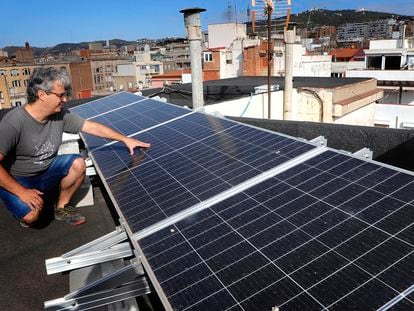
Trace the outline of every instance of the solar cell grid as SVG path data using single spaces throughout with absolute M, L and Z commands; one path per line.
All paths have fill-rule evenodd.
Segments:
M 84 118 L 89 118 L 94 117 L 98 115 L 137 101 L 145 99 L 144 97 L 136 95 L 131 93 L 125 92 L 122 92 L 107 96 L 69 109 Z
M 194 113 L 139 134 L 139 139 L 152 142 L 152 146 L 145 154 L 143 159 L 134 162 L 129 158 L 126 150 L 122 151 L 118 143 L 91 152 L 108 184 L 120 209 L 132 231 L 137 232 L 155 223 L 159 220 L 171 216 L 230 188 L 284 162 L 288 161 L 298 149 L 302 154 L 316 147 L 313 145 L 268 132 L 262 132 L 254 128 L 248 128 L 224 119 L 220 119 L 199 113 Z M 146 194 L 151 200 L 144 200 L 145 204 L 135 200 L 123 204 L 121 198 L 132 196 L 135 190 Z M 130 180 L 135 179 L 136 188 L 126 187 L 116 187 L 125 180 Z
M 269 310 L 274 306 L 279 306 L 281 310 L 299 309 L 304 306 L 314 309 L 344 310 L 353 307 L 357 309 L 370 309 L 379 308 L 414 284 L 412 261 L 414 249 L 412 234 L 414 224 L 413 205 L 414 193 L 407 194 L 403 189 L 411 189 L 414 182 L 414 176 L 332 151 L 328 151 L 310 160 L 188 218 L 138 241 L 143 253 L 172 307 L 182 310 L 201 310 L 211 308 L 232 307 L 242 310 Z M 412 306 L 412 300 L 405 299 L 395 306 Z
M 149 99 L 145 99 L 122 106 L 115 108 L 111 111 L 97 115 L 89 119 L 110 127 L 127 136 L 129 136 L 143 130 L 159 124 L 190 113 L 190 110 L 163 103 L 159 101 Z M 86 134 L 83 134 L 84 139 L 89 149 L 91 150 L 112 142 L 109 140 Z
M 307 309 L 341 310 L 348 309 L 414 309 L 414 275 L 413 271 L 414 241 L 414 179 L 412 175 L 332 151 L 327 151 L 274 177 L 173 224 L 137 241 L 143 252 L 145 262 L 153 272 L 171 306 L 180 310 L 269 310 L 277 306 L 280 310 Z M 138 139 L 152 143 L 151 149 L 131 158 L 124 146 L 88 136 L 84 137 L 99 171 L 104 178 L 119 210 L 133 233 L 147 228 L 281 164 L 315 148 L 312 144 L 198 113 L 189 114 L 187 110 L 127 93 L 119 93 L 73 109 L 82 116 L 110 126 L 127 135 L 133 135 L 139 132 Z

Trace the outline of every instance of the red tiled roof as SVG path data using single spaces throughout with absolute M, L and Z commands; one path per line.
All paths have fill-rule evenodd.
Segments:
M 334 56 L 337 58 L 345 58 L 349 59 L 353 57 L 358 51 L 360 49 L 350 48 L 345 48 L 341 49 L 334 49 L 328 54 Z

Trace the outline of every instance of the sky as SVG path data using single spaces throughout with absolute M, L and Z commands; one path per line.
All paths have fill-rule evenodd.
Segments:
M 231 3 L 233 17 L 237 15 L 238 22 L 247 21 L 246 10 L 252 0 L 121 0 L 72 0 L 68 1 L 34 0 L 11 0 L 2 1 L 1 8 L 3 13 L 0 24 L 0 48 L 12 45 L 23 46 L 26 41 L 33 47 L 49 47 L 61 43 L 76 43 L 85 41 L 108 40 L 114 39 L 135 40 L 143 38 L 154 39 L 168 37 L 185 37 L 183 14 L 178 12 L 182 9 L 197 7 L 206 8 L 206 12 L 201 13 L 201 20 L 204 30 L 208 24 L 228 22 L 228 7 Z M 341 0 L 328 1 L 296 0 L 291 0 L 292 13 L 296 13 L 315 8 L 328 9 L 361 9 L 402 14 L 414 16 L 414 0 L 361 0 L 357 1 Z

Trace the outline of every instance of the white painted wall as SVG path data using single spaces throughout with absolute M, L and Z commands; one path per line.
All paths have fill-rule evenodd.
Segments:
M 343 116 L 334 120 L 334 123 L 337 124 L 358 125 L 365 126 L 372 126 L 374 125 L 375 115 L 375 103 L 374 103 L 367 105 Z
M 183 85 L 185 83 L 191 83 L 192 81 L 191 73 L 185 73 L 187 74 L 182 74 L 182 81 Z
M 325 55 L 320 55 L 308 56 L 302 55 L 299 62 L 294 62 L 293 76 L 297 76 L 318 77 L 331 77 L 331 56 Z
M 365 68 L 365 61 L 351 61 L 349 62 L 332 62 L 331 65 L 331 69 L 332 73 L 344 73 L 348 70 L 360 69 L 361 70 Z
M 122 76 L 135 76 L 135 65 L 132 63 L 129 63 L 125 64 L 118 64 L 117 67 L 117 73 L 113 75 Z
M 414 70 L 346 70 L 346 77 L 369 78 L 374 78 L 378 80 L 389 81 L 414 81 Z
M 369 47 L 370 50 L 383 49 L 398 49 L 402 47 L 401 44 L 401 40 L 394 39 L 391 39 L 387 40 L 370 40 Z M 407 47 L 408 45 L 408 39 L 404 40 L 404 47 Z
M 209 113 L 217 112 L 224 116 L 244 117 L 251 118 L 257 118 L 268 119 L 268 100 L 267 93 L 262 94 L 254 95 L 236 100 L 228 101 L 212 105 L 205 106 L 205 111 Z M 272 95 L 272 108 L 271 106 L 272 119 L 283 119 L 283 109 L 282 105 L 283 101 L 283 90 L 278 92 L 273 92 Z
M 390 128 L 400 128 L 403 122 L 414 123 L 414 105 L 401 105 L 379 104 L 375 104 L 375 123 L 382 124 L 388 124 Z
M 235 77 L 242 76 L 243 74 L 243 46 L 244 40 L 234 40 L 232 46 L 232 64 L 226 64 L 226 70 L 228 77 Z
M 294 44 L 293 51 L 293 76 L 324 77 L 331 77 L 331 56 L 327 55 L 306 55 L 306 49 L 300 44 Z M 284 74 L 285 68 L 285 57 L 283 51 L 283 57 L 274 57 L 274 71 L 276 75 Z
M 229 48 L 234 40 L 241 38 L 247 38 L 246 29 L 246 24 L 226 23 L 222 24 L 212 24 L 208 25 L 208 44 L 209 48 L 213 48 L 224 47 Z
M 243 117 L 249 118 L 268 119 L 268 108 L 267 93 L 262 93 L 243 98 L 205 106 L 206 113 L 218 113 L 224 116 Z M 312 97 L 304 93 L 299 95 L 294 89 L 292 104 L 292 120 L 320 122 L 320 111 L 319 103 Z M 374 124 L 375 114 L 375 104 L 373 103 L 334 120 L 333 123 L 342 124 L 349 124 L 371 126 Z M 283 91 L 272 92 L 271 119 L 283 120 Z

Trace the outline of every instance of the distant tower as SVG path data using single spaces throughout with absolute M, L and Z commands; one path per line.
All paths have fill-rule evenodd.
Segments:
M 28 42 L 25 42 L 25 46 L 26 47 L 17 49 L 15 53 L 16 55 L 16 61 L 24 63 L 34 63 L 34 56 L 33 51 Z

